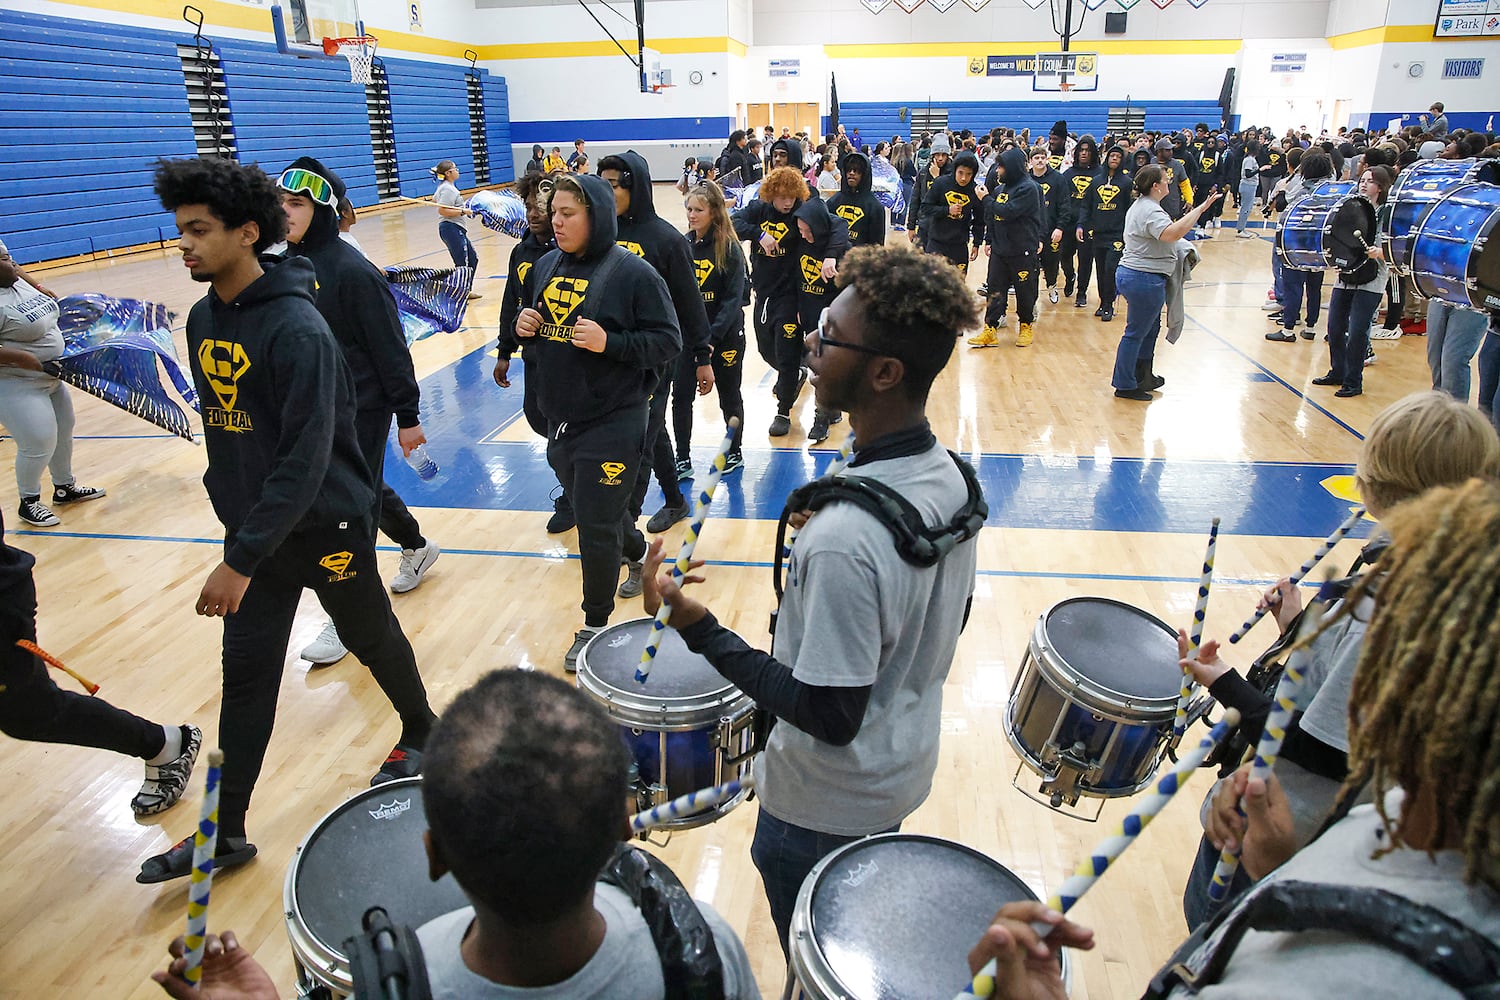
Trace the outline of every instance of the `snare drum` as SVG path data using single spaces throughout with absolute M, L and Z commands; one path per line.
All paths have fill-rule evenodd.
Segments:
M 1324 182 L 1290 208 L 1276 237 L 1276 247 L 1284 265 L 1297 270 L 1321 271 L 1327 268 L 1350 269 L 1365 259 L 1365 254 L 1376 228 L 1376 212 L 1370 202 L 1357 192 L 1357 185 L 1352 182 Z
M 345 997 L 353 995 L 352 973 L 342 942 L 362 931 L 361 918 L 371 905 L 385 908 L 393 924 L 414 928 L 469 903 L 450 874 L 432 883 L 422 838 L 426 825 L 419 777 L 391 781 L 360 792 L 321 819 L 297 848 L 285 880 L 283 897 L 285 921 L 298 971 L 299 997 Z
M 791 970 L 795 981 L 794 1000 L 913 1000 L 917 998 L 948 998 L 962 990 L 969 980 L 967 956 L 1004 903 L 1039 899 L 1019 878 L 990 858 L 970 848 L 931 837 L 897 833 L 877 835 L 848 844 L 824 858 L 812 870 L 801 887 L 792 917 L 789 946 Z M 1062 954 L 1064 986 L 1069 980 L 1067 953 Z
M 1462 160 L 1429 160 L 1416 162 L 1401 172 L 1389 195 L 1392 208 L 1388 235 L 1388 260 L 1397 273 L 1404 276 L 1413 273 L 1412 243 L 1416 233 L 1424 219 L 1444 197 L 1455 189 L 1474 182 L 1500 183 L 1500 165 L 1493 160 L 1466 159 Z
M 1154 616 L 1124 603 L 1101 598 L 1082 597 L 1061 601 L 1039 617 L 1007 703 L 1005 723 L 1008 739 L 1026 766 L 1044 778 L 1040 789 L 1054 806 L 1075 804 L 1079 796 L 1106 798 L 1132 795 L 1149 784 L 1167 748 L 1182 680 L 1175 631 Z
M 1411 240 L 1411 275 L 1417 291 L 1426 298 L 1438 299 L 1462 308 L 1500 309 L 1500 241 L 1495 230 L 1500 221 L 1500 186 L 1483 183 L 1471 183 L 1452 189 L 1426 214 Z
M 724 679 L 704 658 L 690 651 L 674 629 L 666 629 L 646 683 L 633 679 L 653 623 L 649 617 L 604 628 L 590 641 L 577 659 L 578 687 L 602 703 L 609 715 L 619 724 L 638 771 L 636 790 L 638 806 L 643 810 L 697 790 L 724 783 L 748 773 L 753 744 L 753 701 Z M 713 809 L 657 825 L 664 830 L 686 829 L 710 823 L 740 804 L 748 794 L 748 788 Z

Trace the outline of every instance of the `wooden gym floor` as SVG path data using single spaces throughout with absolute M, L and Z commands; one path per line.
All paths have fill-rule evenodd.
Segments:
M 1038 615 L 1063 598 L 1090 595 L 1119 599 L 1181 626 L 1190 622 L 1207 525 L 1224 517 L 1206 636 L 1222 638 L 1252 610 L 1258 586 L 1296 567 L 1348 511 L 1346 480 L 1369 420 L 1389 402 L 1429 384 L 1421 338 L 1379 343 L 1363 397 L 1341 401 L 1309 382 L 1327 368 L 1324 342 L 1266 343 L 1269 241 L 1203 241 L 1182 340 L 1157 352 L 1166 388 L 1151 405 L 1115 400 L 1107 384 L 1125 308 L 1110 325 L 1043 293 L 1034 347 L 958 352 L 934 389 L 929 413 L 939 440 L 978 461 L 993 511 L 981 545 L 974 611 L 946 684 L 941 759 L 931 796 L 904 828 L 963 842 L 997 859 L 1045 897 L 1128 806 L 1111 800 L 1097 825 L 1057 814 L 1012 787 L 1018 761 L 1004 734 L 1003 707 Z M 545 534 L 550 474 L 517 411 L 520 389 L 497 390 L 488 371 L 510 240 L 473 225 L 481 266 L 466 329 L 413 346 L 432 451 L 445 472 L 420 485 L 397 459 L 388 475 L 445 553 L 418 591 L 393 598 L 437 709 L 487 670 L 519 666 L 559 674 L 568 636 L 581 622 L 575 534 Z M 101 697 L 159 722 L 198 724 L 213 747 L 218 716 L 220 623 L 192 613 L 222 536 L 200 482 L 205 453 L 76 391 L 78 480 L 110 491 L 106 500 L 64 510 L 56 529 L 17 530 L 8 441 L 0 487 L 12 543 L 36 554 L 41 645 L 102 686 Z M 186 801 L 163 816 L 137 822 L 127 804 L 142 778 L 140 762 L 89 749 L 5 742 L 9 806 L 0 833 L 0 996 L 159 997 L 148 977 L 184 924 L 187 881 L 143 887 L 132 880 L 140 862 L 191 832 L 201 791 L 201 770 Z M 281 909 L 282 880 L 295 846 L 324 813 L 367 784 L 399 728 L 379 691 L 354 658 L 315 672 L 295 656 L 324 623 L 314 601 L 306 602 L 292 634 L 276 731 L 249 820 L 260 858 L 215 880 L 210 924 L 236 930 L 290 996 L 294 971 Z M 1197 808 L 1211 778 L 1201 773 L 1073 913 L 1097 929 L 1098 949 L 1075 960 L 1073 996 L 1095 1000 L 1134 997 L 1185 932 L 1179 899 L 1198 838 Z M 814 471 L 802 438 L 812 411 L 805 393 L 792 437 L 770 442 L 764 431 L 774 413 L 763 364 L 751 348 L 746 361 L 746 469 L 717 506 L 697 552 L 711 561 L 702 597 L 747 640 L 763 644 L 772 597 L 767 568 L 781 498 Z M 784 967 L 748 851 L 756 807 L 752 802 L 709 827 L 678 834 L 662 852 L 695 896 L 711 902 L 742 935 L 764 994 L 778 995 Z M 171 250 L 43 272 L 52 289 L 162 300 L 180 315 L 201 295 Z M 375 262 L 447 265 L 433 211 L 426 206 L 366 215 L 354 231 Z M 714 399 L 697 405 L 699 468 L 723 432 Z M 1269 625 L 1227 655 L 1242 668 L 1271 638 Z M 682 227 L 676 192 L 663 188 L 657 202 Z M 619 601 L 614 622 L 640 616 L 637 602 Z M 1350 539 L 1333 558 L 1346 565 L 1360 544 Z M 380 559 L 388 580 L 399 555 L 386 547 Z

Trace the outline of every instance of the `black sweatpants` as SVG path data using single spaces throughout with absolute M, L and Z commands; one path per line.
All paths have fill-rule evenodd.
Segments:
M 1094 239 L 1095 251 L 1095 260 L 1101 305 L 1111 308 L 1117 296 L 1116 273 L 1124 250 L 1123 235 L 1117 237 L 1112 234 L 1096 234 Z
M 389 410 L 362 410 L 355 413 L 355 428 L 359 446 L 374 479 L 381 487 L 372 512 L 371 523 L 378 525 L 378 530 L 404 549 L 416 549 L 426 544 L 418 523 L 397 493 L 383 481 L 383 469 L 393 416 Z
M 581 428 L 570 425 L 554 426 L 548 444 L 547 459 L 572 501 L 576 517 L 583 579 L 583 608 L 587 627 L 604 627 L 614 607 L 615 592 L 620 580 L 621 555 L 638 562 L 646 552 L 646 540 L 630 515 L 631 489 L 644 462 L 648 406 L 644 404 L 615 412 Z
M 1017 314 L 1020 322 L 1028 324 L 1035 322 L 1035 309 L 1039 287 L 1039 260 L 1035 252 L 1024 255 L 1008 257 L 994 254 L 989 257 L 987 280 L 990 296 L 986 308 L 985 325 L 994 325 L 1005 312 L 1009 288 L 1015 287 Z
M 1072 236 L 1065 232 L 1057 243 L 1050 242 L 1051 232 L 1043 232 L 1044 240 L 1041 259 L 1047 287 L 1055 287 L 1060 266 L 1066 282 L 1071 283 L 1075 280 L 1074 260 L 1072 250 L 1067 245 Z
M 777 373 L 774 391 L 779 415 L 789 415 L 800 391 L 802 362 L 804 353 L 804 332 L 798 320 L 796 293 L 766 298 L 757 295 L 755 324 L 758 350 L 761 356 Z
M 9 606 L 0 611 L 0 731 L 15 739 L 98 748 L 148 760 L 161 753 L 166 739 L 162 726 L 120 709 L 99 698 L 60 688 L 53 680 L 45 664 L 36 656 L 15 646 L 17 640 L 36 642 L 35 614 L 36 600 L 34 581 L 28 578 L 5 591 L 4 600 Z
M 528 424 L 534 432 L 545 440 L 548 436 L 548 423 L 540 409 L 529 363 L 525 363 L 526 352 L 524 347 L 521 354 L 525 368 L 523 372 L 523 415 Z M 571 502 L 564 489 L 555 502 L 555 509 L 571 511 Z
M 341 640 L 367 668 L 398 713 L 403 725 L 399 743 L 422 750 L 434 719 L 411 646 L 393 612 L 376 565 L 373 533 L 368 523 L 361 519 L 293 533 L 256 568 L 238 611 L 223 619 L 223 689 L 220 720 L 220 744 L 225 756 L 221 789 L 220 836 L 244 836 L 246 815 L 272 733 L 290 632 L 303 588 L 313 589 L 336 627 Z
M 668 505 L 679 506 L 685 502 L 677 481 L 672 440 L 666 430 L 666 418 L 678 358 L 664 366 L 648 405 L 645 454 L 649 461 L 641 462 L 631 494 L 629 511 L 633 519 L 641 516 L 645 499 L 654 472 Z
M 951 244 L 928 241 L 925 247 L 925 253 L 942 256 L 959 269 L 960 272 L 966 275 L 969 262 L 969 247 L 963 240 Z
M 742 394 L 743 359 L 746 343 L 743 326 L 713 347 L 711 362 L 715 377 L 715 390 L 725 422 L 737 416 L 743 426 L 744 414 Z M 696 389 L 696 367 L 685 353 L 679 359 L 672 403 L 673 431 L 676 459 L 689 461 Z M 743 429 L 736 439 L 734 452 L 739 453 Z
M 1077 283 L 1075 291 L 1077 295 L 1087 296 L 1094 267 L 1094 241 L 1092 236 L 1087 234 L 1083 240 L 1078 240 L 1075 230 L 1065 231 L 1063 241 L 1063 254 L 1076 256 L 1076 269 Z

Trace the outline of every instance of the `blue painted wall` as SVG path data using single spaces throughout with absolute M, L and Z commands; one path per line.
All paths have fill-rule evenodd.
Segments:
M 192 42 L 189 34 L 0 10 L 0 235 L 19 262 L 26 263 L 175 239 L 175 226 L 151 190 L 156 159 L 196 157 L 197 153 L 177 45 Z M 317 156 L 343 177 L 357 206 L 378 201 L 363 86 L 352 84 L 343 61 L 298 60 L 279 54 L 270 43 L 216 39 L 241 162 L 257 162 L 272 174 L 303 153 Z M 428 195 L 434 187 L 426 169 L 444 157 L 458 161 L 467 184 L 473 184 L 472 153 L 463 67 L 387 58 L 402 189 L 405 195 Z M 493 184 L 514 180 L 506 81 L 482 70 Z

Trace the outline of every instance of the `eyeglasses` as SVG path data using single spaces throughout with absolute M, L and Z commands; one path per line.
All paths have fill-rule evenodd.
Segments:
M 813 356 L 822 357 L 824 346 L 846 349 L 874 356 L 889 356 L 885 352 L 863 345 L 836 340 L 826 336 L 829 310 L 825 308 L 821 313 L 816 328 L 816 337 L 812 350 Z
M 284 172 L 278 180 L 278 187 L 288 193 L 308 196 L 317 203 L 331 207 L 335 205 L 337 198 L 329 181 L 320 175 L 302 168 L 293 168 Z

